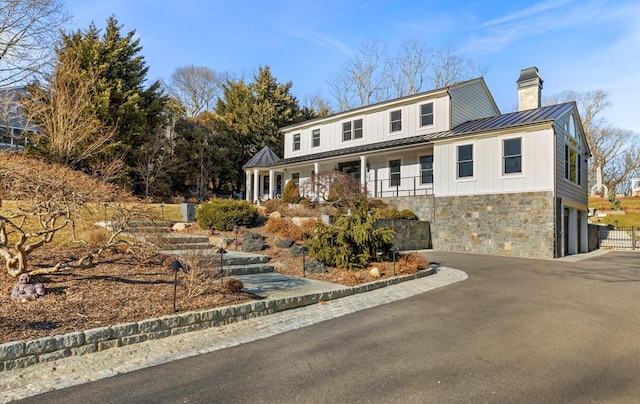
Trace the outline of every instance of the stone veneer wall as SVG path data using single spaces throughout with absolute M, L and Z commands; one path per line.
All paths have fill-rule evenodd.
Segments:
M 375 228 L 384 227 L 394 228 L 395 232 L 393 239 L 393 244 L 398 247 L 401 251 L 428 249 L 432 248 L 431 238 L 430 223 L 426 221 L 414 220 L 392 220 L 380 219 L 375 224 Z
M 552 192 L 521 193 L 459 196 L 449 197 L 411 197 L 385 198 L 384 202 L 390 202 L 399 209 L 410 209 L 422 220 L 430 220 L 433 249 L 442 250 L 497 254 L 506 254 L 527 257 L 554 258 L 555 237 L 554 200 Z

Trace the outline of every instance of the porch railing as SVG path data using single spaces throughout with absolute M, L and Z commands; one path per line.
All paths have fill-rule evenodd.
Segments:
M 372 181 L 367 181 L 366 184 L 368 194 L 374 198 L 393 197 L 408 196 L 433 195 L 434 193 L 433 183 L 425 184 L 421 184 L 421 176 L 413 176 L 411 177 L 401 177 L 398 179 L 383 179 Z

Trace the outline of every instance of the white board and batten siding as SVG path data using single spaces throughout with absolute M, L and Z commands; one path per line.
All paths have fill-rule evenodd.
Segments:
M 337 150 L 364 145 L 443 131 L 450 129 L 450 105 L 449 98 L 446 92 L 439 92 L 435 94 L 428 93 L 421 97 L 407 97 L 391 102 L 386 102 L 369 107 L 365 107 L 324 118 L 312 120 L 305 123 L 284 128 L 284 137 L 285 141 L 284 150 L 285 158 L 289 158 Z M 352 122 L 358 119 L 363 119 L 363 138 L 344 141 L 342 129 L 344 122 Z M 430 102 L 433 102 L 434 123 L 427 127 L 420 127 L 420 105 Z M 402 131 L 390 132 L 390 113 L 397 110 L 402 110 Z M 315 129 L 320 129 L 320 146 L 312 147 L 312 134 Z M 300 134 L 300 150 L 293 151 L 293 140 L 295 134 Z
M 461 139 L 447 142 L 437 143 L 434 148 L 434 173 L 435 195 L 440 196 L 473 195 L 550 191 L 554 190 L 553 177 L 554 165 L 551 157 L 554 147 L 554 131 L 550 128 L 539 130 L 508 133 L 502 136 Z M 522 173 L 508 174 L 503 174 L 503 140 L 521 137 L 522 159 Z M 474 176 L 466 178 L 457 178 L 457 146 L 473 144 L 473 152 Z

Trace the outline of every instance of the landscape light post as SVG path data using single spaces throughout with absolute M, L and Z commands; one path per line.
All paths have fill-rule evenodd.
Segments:
M 235 242 L 234 240 L 235 249 L 237 252 L 238 246 L 238 237 L 239 225 L 237 224 L 235 224 L 233 229 L 235 234 Z
M 103 203 L 104 220 L 105 226 L 106 228 L 107 222 L 106 224 L 107 220 L 107 203 Z
M 306 246 L 302 246 L 299 251 L 301 252 L 302 256 L 302 267 L 303 277 L 306 277 L 305 266 L 305 256 L 308 251 L 308 249 Z
M 396 276 L 396 255 L 399 251 L 399 249 L 397 246 L 393 245 L 392 246 L 389 251 L 392 253 L 393 257 L 393 275 Z
M 176 301 L 177 281 L 177 275 L 178 271 L 183 269 L 184 267 L 178 260 L 174 260 L 169 266 L 174 272 L 174 278 L 173 299 L 173 313 L 176 313 Z
M 160 205 L 161 213 L 161 220 L 164 221 L 164 205 L 162 204 Z
M 215 252 L 220 255 L 220 267 L 221 285 L 224 285 L 223 281 L 224 271 L 223 257 L 227 252 L 224 248 L 220 248 Z

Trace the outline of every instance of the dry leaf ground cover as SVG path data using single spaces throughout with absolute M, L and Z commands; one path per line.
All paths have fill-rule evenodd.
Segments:
M 131 322 L 171 314 L 173 309 L 173 273 L 159 255 L 143 260 L 126 253 L 110 249 L 100 258 L 95 266 L 87 269 L 72 269 L 53 274 L 38 276 L 34 278 L 45 285 L 47 293 L 44 297 L 27 302 L 10 300 L 10 292 L 17 279 L 7 275 L 5 271 L 0 272 L 0 343 L 17 340 L 26 340 L 117 324 Z M 188 298 L 185 283 L 185 274 L 179 272 L 177 294 L 177 310 L 181 312 L 211 308 L 235 304 L 262 298 L 245 292 L 231 292 L 226 290 L 216 281 L 209 292 L 193 298 Z M 354 272 L 330 267 L 329 272 L 321 274 L 307 274 L 308 278 L 351 286 L 393 276 L 393 262 L 372 263 L 381 270 L 381 278 L 375 278 L 369 274 L 370 267 Z M 277 272 L 302 277 L 302 258 L 292 256 L 289 250 L 275 247 L 278 236 L 268 234 L 261 228 L 249 229 L 264 234 L 266 247 L 261 253 L 270 257 Z M 87 248 L 63 246 L 46 246 L 32 254 L 31 261 L 34 265 L 49 266 L 57 262 L 73 260 L 87 253 Z M 396 264 L 396 273 L 400 275 L 416 272 L 416 267 L 406 259 Z M 234 235 L 229 233 L 221 233 L 215 235 L 232 239 Z M 193 230 L 194 233 L 207 233 L 200 230 Z

